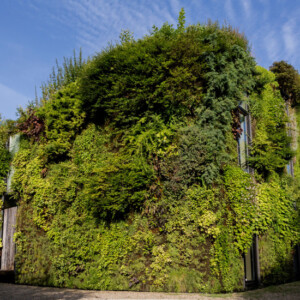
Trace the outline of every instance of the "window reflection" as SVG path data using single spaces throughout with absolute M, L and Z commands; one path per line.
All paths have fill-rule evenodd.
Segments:
M 239 163 L 243 170 L 247 172 L 249 172 L 249 168 L 247 164 L 247 158 L 249 154 L 250 136 L 250 120 L 249 115 L 247 111 L 247 106 L 243 104 L 240 104 L 239 108 L 240 114 L 240 119 L 241 133 L 238 139 L 238 155 Z

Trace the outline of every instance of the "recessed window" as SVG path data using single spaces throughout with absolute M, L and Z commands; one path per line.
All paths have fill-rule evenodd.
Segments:
M 247 163 L 247 158 L 249 155 L 249 149 L 251 132 L 250 121 L 250 117 L 247 110 L 247 105 L 241 103 L 239 106 L 240 125 L 241 129 L 241 133 L 238 139 L 238 155 L 239 163 L 243 170 L 247 172 L 249 172 L 250 171 Z

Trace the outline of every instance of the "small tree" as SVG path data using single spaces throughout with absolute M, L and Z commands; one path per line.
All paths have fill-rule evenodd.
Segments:
M 279 88 L 282 96 L 285 100 L 286 101 L 291 101 L 291 104 L 294 105 L 300 103 L 300 76 L 297 70 L 291 65 L 284 61 L 279 61 L 281 62 L 274 62 L 270 69 L 275 75 L 276 76 L 276 80 L 279 84 Z

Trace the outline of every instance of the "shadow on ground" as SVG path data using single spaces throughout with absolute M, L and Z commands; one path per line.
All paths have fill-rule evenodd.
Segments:
M 232 294 L 237 296 L 239 297 L 235 299 L 258 299 L 271 300 L 275 299 L 282 300 L 280 299 L 287 300 L 300 300 L 300 281 L 295 281 L 297 282 L 291 282 L 291 283 L 274 286 L 271 286 L 264 288 L 254 290 L 245 292 L 238 294 Z
M 80 299 L 84 300 L 85 299 L 188 299 L 211 300 L 231 299 L 240 300 L 258 299 L 275 300 L 295 300 L 300 299 L 300 281 L 277 286 L 272 286 L 265 288 L 241 293 L 225 294 L 212 295 L 210 294 L 185 294 L 163 293 L 122 292 L 106 291 L 89 291 L 85 290 L 63 289 L 46 287 L 28 286 L 4 283 L 0 283 L 0 300 L 22 300 L 49 299 L 53 300 L 60 299 L 73 299 L 75 300 Z
M 84 299 L 81 290 L 64 289 L 45 287 L 29 286 L 12 284 L 4 283 L 0 283 L 0 299 L 10 300 L 10 299 L 14 300 L 15 299 L 19 300 L 40 299 L 75 299 L 73 300 L 80 299 Z

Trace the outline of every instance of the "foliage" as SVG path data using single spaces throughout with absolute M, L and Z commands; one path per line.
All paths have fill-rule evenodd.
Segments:
M 261 262 L 261 274 L 263 281 L 267 284 L 273 284 L 277 282 L 286 282 L 294 279 L 293 255 L 295 245 L 300 241 L 299 228 L 299 215 L 295 208 L 295 195 L 296 190 L 291 185 L 291 181 L 286 179 L 282 180 L 275 176 L 269 184 L 265 183 L 261 184 L 258 188 L 257 195 L 257 201 L 259 209 L 259 213 L 257 217 L 257 228 L 261 233 L 261 237 L 259 242 Z
M 298 72 L 293 66 L 289 64 L 285 61 L 281 61 L 277 62 L 274 62 L 270 68 L 270 72 L 271 70 L 275 75 L 277 83 L 278 81 L 280 91 L 282 96 L 286 101 L 289 100 L 294 105 L 298 104 L 300 101 L 300 76 Z
M 280 239 L 276 238 L 277 236 L 273 229 L 267 230 L 267 232 L 259 241 L 259 248 L 261 260 L 260 259 L 261 275 L 265 284 L 275 284 L 278 282 L 288 282 L 293 280 L 293 245 L 290 244 L 290 240 L 288 238 L 284 237 Z
M 20 115 L 17 126 L 20 131 L 21 132 L 31 138 L 35 141 L 39 140 L 45 128 L 44 122 L 41 118 L 37 116 L 36 112 L 33 107 L 27 107 L 29 108 L 25 111 L 23 110 L 19 110 Z
M 5 188 L 4 177 L 5 179 L 8 173 L 11 159 L 11 156 L 7 147 L 9 138 L 9 134 L 10 135 L 14 133 L 14 121 L 6 120 L 1 120 L 1 115 L 0 118 L 0 196 L 2 196 L 5 191 Z
M 48 82 L 44 83 L 41 87 L 42 93 L 42 102 L 50 99 L 52 95 L 56 93 L 57 91 L 73 82 L 75 82 L 77 78 L 81 75 L 82 70 L 86 63 L 82 57 L 82 53 L 81 48 L 77 57 L 75 49 L 73 53 L 73 57 L 69 58 L 64 57 L 62 66 L 61 67 L 56 59 L 56 69 L 54 66 L 51 74 L 50 74 Z
M 77 85 L 74 81 L 53 95 L 51 99 L 45 103 L 45 105 L 40 108 L 38 112 L 39 116 L 45 121 L 45 135 L 47 142 L 45 146 L 45 154 L 51 159 L 64 155 L 71 149 L 72 143 L 77 132 L 81 130 L 85 117 L 85 113 L 80 110 L 80 107 L 77 90 Z
M 224 178 L 225 197 L 221 197 L 222 208 L 219 213 L 221 216 L 219 226 L 219 233 L 216 238 L 214 246 L 211 250 L 212 257 L 211 264 L 212 271 L 215 276 L 220 277 L 224 291 L 231 291 L 234 289 L 239 289 L 243 272 L 241 254 L 247 252 L 251 245 L 252 239 L 254 233 L 255 225 L 254 219 L 256 214 L 255 202 L 255 187 L 251 181 L 250 176 L 238 167 L 234 166 L 228 166 L 225 171 Z
M 272 226 L 274 229 L 276 234 L 280 237 L 287 235 L 291 239 L 295 238 L 296 241 L 298 237 L 297 229 L 296 220 L 297 213 L 294 208 L 293 201 L 289 194 L 289 187 L 287 186 L 288 182 L 275 177 L 269 182 L 260 184 L 257 189 L 257 204 L 259 208 L 259 213 L 257 216 L 258 220 L 257 227 L 260 232 L 264 232 Z
M 4 146 L 0 147 L 0 178 L 5 178 L 9 170 L 10 155 L 8 150 Z
M 13 196 L 20 202 L 16 237 L 17 249 L 17 279 L 19 283 L 106 290 L 167 291 L 186 292 L 217 292 L 243 289 L 243 254 L 248 252 L 254 234 L 260 237 L 263 279 L 266 283 L 287 280 L 292 257 L 292 248 L 299 240 L 299 215 L 292 203 L 299 201 L 299 182 L 282 171 L 293 154 L 284 124 L 288 121 L 274 75 L 261 68 L 255 70 L 246 39 L 230 27 L 221 27 L 217 24 L 185 26 L 184 11 L 181 11 L 177 28 L 165 23 L 160 29 L 155 27 L 150 35 L 136 41 L 128 30 L 121 33 L 121 43 L 108 48 L 93 58 L 73 76 L 63 79 L 49 86 L 50 93 L 39 106 L 34 107 L 34 114 L 45 126 L 37 138 L 23 135 L 19 152 L 14 157 Z M 253 120 L 254 137 L 250 162 L 256 173 L 256 177 L 243 171 L 237 164 L 237 134 L 240 129 L 237 119 L 236 108 L 241 100 L 248 101 Z M 21 115 L 19 124 L 29 120 Z M 268 262 L 264 253 L 271 254 Z
M 176 31 L 172 26 L 165 24 L 160 30 L 156 30 L 148 38 L 120 46 L 116 46 L 97 56 L 88 65 L 79 83 L 83 109 L 87 114 L 88 118 L 100 124 L 110 122 L 114 127 L 122 130 L 145 118 L 149 118 L 149 114 L 157 114 L 168 123 L 171 118 L 180 118 L 188 116 L 196 117 L 199 128 L 199 145 L 202 149 L 202 160 L 206 163 L 199 166 L 199 175 L 203 182 L 210 183 L 217 177 L 221 166 L 228 158 L 224 150 L 226 141 L 225 135 L 231 126 L 231 110 L 235 108 L 245 92 L 250 89 L 254 83 L 252 76 L 254 69 L 254 63 L 249 54 L 245 40 L 227 27 L 220 28 L 215 24 L 206 27 L 202 26 L 191 26 L 183 30 L 181 24 Z
M 7 189 L 6 181 L 5 180 L 9 171 L 12 157 L 13 156 L 9 153 L 8 146 L 9 135 L 13 134 L 15 130 L 15 122 L 11 120 L 2 120 L 0 114 L 0 199 L 1 197 L 0 206 L 0 230 L 2 230 L 2 226 L 3 216 L 2 212 L 3 206 L 3 195 L 6 193 Z M 0 238 L 0 250 L 2 247 L 2 238 Z
M 289 160 L 293 157 L 293 152 L 290 147 L 291 139 L 288 135 L 288 132 L 286 126 L 288 120 L 286 114 L 285 104 L 279 93 L 276 89 L 278 86 L 274 75 L 261 67 L 257 67 L 258 72 L 260 73 L 258 80 L 264 82 L 263 88 L 261 93 L 252 93 L 250 96 L 250 110 L 252 115 L 255 119 L 256 123 L 255 133 L 251 149 L 251 156 L 249 159 L 250 165 L 254 167 L 258 172 L 266 177 L 271 173 L 275 171 L 276 172 L 282 173 Z
M 296 146 L 296 159 L 293 164 L 294 166 L 294 175 L 297 180 L 300 180 L 300 159 L 299 161 L 300 155 L 300 147 L 298 146 L 300 141 L 300 137 L 299 133 L 297 129 L 298 127 L 296 126 L 291 132 L 294 137 L 295 142 Z M 300 111 L 299 107 L 295 107 L 294 111 L 293 112 L 293 116 L 296 124 L 300 124 Z M 300 194 L 298 193 L 297 193 L 295 194 Z

